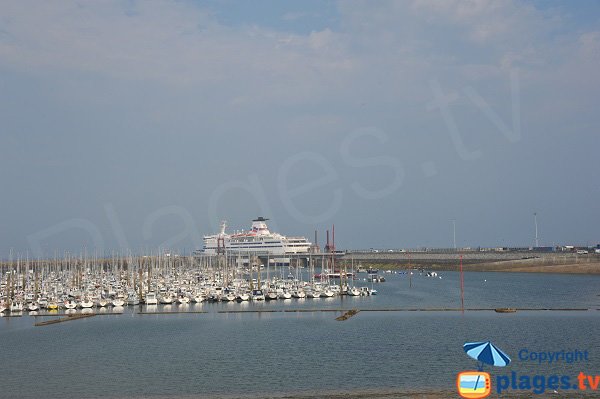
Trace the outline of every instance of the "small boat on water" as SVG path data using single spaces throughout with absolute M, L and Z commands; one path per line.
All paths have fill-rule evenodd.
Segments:
M 94 305 L 94 301 L 87 297 L 85 297 L 81 300 L 80 304 L 81 308 L 86 309 L 92 308 Z
M 160 304 L 172 304 L 173 300 L 173 299 L 170 293 L 168 293 L 160 296 L 159 301 Z
M 276 300 L 278 297 L 277 292 L 273 290 L 269 290 L 265 296 L 265 300 Z
M 369 274 L 367 280 L 367 281 L 372 282 L 385 282 L 385 278 L 384 277 L 377 274 Z
M 190 298 L 186 295 L 181 295 L 177 297 L 176 302 L 179 304 L 183 304 L 181 305 L 187 304 L 190 302 Z
M 210 302 L 217 302 L 221 301 L 221 289 L 219 288 L 220 289 L 215 289 L 210 291 L 207 297 L 207 301 Z
M 199 303 L 203 302 L 207 300 L 207 296 L 203 293 L 197 293 L 193 298 L 193 302 L 198 303 Z
M 286 290 L 284 290 L 278 294 L 278 298 L 286 300 L 286 299 L 290 299 L 292 298 L 292 294 L 288 291 Z
M 77 302 L 73 299 L 67 299 L 63 302 L 63 306 L 66 308 L 64 309 L 75 309 L 77 306 Z
M 11 313 L 16 312 L 14 313 L 22 312 L 24 308 L 24 306 L 22 302 L 20 301 L 13 301 L 10 305 L 10 311 Z
M 236 301 L 238 302 L 242 302 L 249 301 L 250 299 L 250 293 L 246 292 L 240 292 L 236 297 Z
M 42 309 L 47 309 L 48 303 L 48 299 L 45 297 L 41 297 L 39 301 L 38 302 L 39 307 Z
M 138 295 L 134 293 L 130 293 L 127 298 L 127 304 L 131 306 L 134 306 L 139 304 L 140 302 Z
M 232 292 L 228 292 L 221 296 L 221 300 L 224 302 L 232 302 L 236 300 L 236 295 Z
M 145 304 L 148 305 L 157 305 L 158 303 L 158 301 L 155 293 L 153 292 L 148 292 L 146 295 L 145 300 Z
M 103 298 L 99 298 L 96 303 L 96 306 L 100 308 L 104 308 L 104 307 L 108 306 L 109 302 L 107 299 Z
M 262 290 L 257 289 L 252 291 L 252 300 L 257 301 L 261 301 L 265 300 L 265 296 Z
M 361 297 L 362 296 L 367 296 L 376 295 L 377 293 L 378 292 L 374 289 L 367 287 L 360 287 L 359 289 Z
M 125 303 L 125 302 L 122 298 L 118 297 L 113 300 L 112 301 L 112 305 L 115 307 L 123 307 Z
M 518 310 L 514 308 L 497 308 L 496 307 L 495 312 L 500 313 L 514 313 Z

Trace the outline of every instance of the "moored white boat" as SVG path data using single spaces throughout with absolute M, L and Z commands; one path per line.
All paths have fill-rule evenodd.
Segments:
M 279 299 L 284 299 L 284 300 L 293 298 L 292 297 L 292 295 L 289 291 L 285 290 L 278 294 Z
M 41 297 L 39 301 L 38 302 L 39 307 L 42 309 L 47 309 L 48 303 L 48 299 L 45 297 Z
M 232 292 L 228 292 L 220 298 L 222 299 L 220 300 L 227 302 L 232 302 L 236 300 L 236 294 Z
M 114 299 L 113 299 L 111 303 L 112 303 L 112 306 L 117 307 L 123 307 L 125 303 L 125 302 L 122 298 L 118 297 Z
M 278 297 L 277 292 L 273 290 L 268 290 L 265 296 L 265 300 L 274 300 L 278 299 Z
M 71 299 L 68 299 L 63 302 L 63 307 L 64 305 L 65 309 L 74 309 L 77 307 L 77 303 L 75 300 Z
M 107 299 L 103 298 L 99 298 L 97 302 L 96 301 L 96 306 L 102 308 L 108 306 L 109 302 Z
M 158 300 L 155 293 L 153 292 L 147 292 L 145 298 L 145 304 L 148 305 L 156 305 L 158 304 Z
M 94 301 L 87 297 L 85 297 L 81 300 L 80 304 L 81 308 L 86 309 L 92 308 L 94 305 Z
M 206 295 L 202 293 L 197 293 L 193 298 L 193 302 L 198 303 L 200 303 L 206 301 L 207 299 Z
M 250 294 L 246 292 L 241 292 L 243 293 L 238 293 L 237 297 L 236 295 L 236 299 L 238 302 L 242 302 L 249 301 L 251 296 L 250 295 Z
M 252 292 L 252 296 L 251 296 L 253 301 L 261 301 L 265 300 L 265 296 L 262 290 L 253 290 Z
M 207 301 L 210 302 L 217 302 L 221 301 L 221 289 L 219 288 L 217 289 L 211 290 L 207 296 Z
M 368 287 L 360 287 L 360 289 L 359 289 L 362 296 L 366 296 L 375 295 L 377 294 L 377 291 Z
M 173 300 L 173 298 L 170 293 L 167 293 L 160 296 L 159 301 L 160 304 L 172 304 Z
M 301 289 L 297 289 L 292 292 L 292 296 L 293 298 L 302 299 L 306 298 L 306 293 Z
M 128 294 L 127 303 L 128 305 L 133 306 L 138 305 L 140 302 L 139 298 L 137 294 L 130 294 L 129 296 Z

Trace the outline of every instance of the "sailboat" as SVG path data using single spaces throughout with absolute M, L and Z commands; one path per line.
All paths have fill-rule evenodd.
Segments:
M 75 300 L 68 298 L 70 299 L 66 299 L 63 304 L 66 309 L 75 309 L 77 305 L 77 304 Z
M 51 311 L 55 311 L 58 310 L 59 306 L 59 302 L 54 298 L 49 298 L 47 306 L 47 310 Z
M 102 307 L 106 307 L 109 303 L 110 302 L 106 299 L 101 297 L 101 298 L 98 299 L 96 303 L 97 307 L 104 308 Z
M 207 299 L 206 295 L 202 292 L 198 291 L 193 297 L 193 302 L 198 303 L 200 303 L 206 301 Z
M 22 312 L 24 307 L 23 308 L 23 303 L 20 301 L 13 301 L 10 305 L 10 312 Z
M 132 291 L 128 293 L 127 302 L 127 304 L 132 306 L 139 305 L 140 302 L 138 294 L 133 291 Z
M 296 288 L 292 293 L 292 297 L 294 298 L 301 299 L 306 298 L 306 294 L 302 288 Z
M 265 296 L 262 290 L 258 289 L 256 289 L 252 291 L 252 300 L 256 301 L 260 301 L 265 300 Z
M 80 304 L 81 308 L 88 309 L 86 308 L 91 308 L 94 306 L 94 302 L 88 297 L 84 297 L 81 301 Z
M 236 301 L 239 302 L 249 301 L 250 299 L 250 295 L 248 292 L 242 291 L 244 292 L 239 292 L 236 297 Z

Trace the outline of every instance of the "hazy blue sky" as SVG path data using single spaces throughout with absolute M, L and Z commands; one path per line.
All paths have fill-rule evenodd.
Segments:
M 252 1 L 163 2 L 157 1 L 4 1 L 0 2 L 0 257 L 8 257 L 8 251 L 51 254 L 57 251 L 140 249 L 163 246 L 188 249 L 201 247 L 201 236 L 216 231 L 220 220 L 226 219 L 233 228 L 246 228 L 258 214 L 271 218 L 274 231 L 310 237 L 335 222 L 338 248 L 452 246 L 452 219 L 456 220 L 458 246 L 533 245 L 534 238 L 533 213 L 537 211 L 541 244 L 569 243 L 592 244 L 600 242 L 600 2 L 428 1 Z

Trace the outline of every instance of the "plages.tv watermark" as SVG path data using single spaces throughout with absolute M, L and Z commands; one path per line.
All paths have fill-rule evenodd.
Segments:
M 580 391 L 600 391 L 600 375 L 583 370 L 573 374 L 537 374 L 521 373 L 517 370 L 493 376 L 483 370 L 485 364 L 494 367 L 504 367 L 511 363 L 511 358 L 504 352 L 489 341 L 479 342 L 466 343 L 463 347 L 467 355 L 478 361 L 478 370 L 471 370 L 460 372 L 457 376 L 456 384 L 459 395 L 464 398 L 473 399 L 485 398 L 494 391 L 499 395 L 512 391 L 528 391 L 534 394 L 552 393 Z M 518 352 L 518 363 L 523 364 L 548 365 L 563 363 L 568 365 L 581 364 L 584 369 L 591 357 L 588 349 L 572 349 L 556 351 L 541 351 L 524 348 Z

